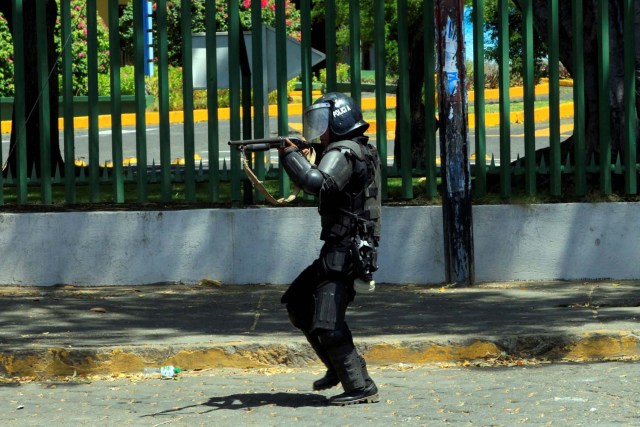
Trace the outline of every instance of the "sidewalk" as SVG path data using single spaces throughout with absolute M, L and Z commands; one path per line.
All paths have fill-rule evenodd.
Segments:
M 47 288 L 19 287 L 0 287 L 0 309 L 3 313 L 0 334 L 0 375 L 11 377 L 136 373 L 144 368 L 172 364 L 188 371 L 220 367 L 252 368 L 274 366 L 302 366 L 319 363 L 299 331 L 289 324 L 285 309 L 278 301 L 285 286 L 265 285 L 230 286 L 214 283 L 204 283 L 196 286 L 178 285 L 94 288 L 66 286 Z M 349 310 L 348 318 L 357 345 L 371 365 L 407 363 L 450 363 L 474 361 L 496 365 L 542 361 L 587 361 L 640 359 L 640 282 L 570 282 L 548 283 L 519 282 L 507 284 L 488 284 L 462 289 L 415 286 L 381 285 L 372 293 L 359 294 Z

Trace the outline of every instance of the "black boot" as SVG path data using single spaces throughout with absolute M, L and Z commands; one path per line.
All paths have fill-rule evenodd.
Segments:
M 336 386 L 340 384 L 340 380 L 334 370 L 328 355 L 326 351 L 320 342 L 316 334 L 305 332 L 304 333 L 308 341 L 320 359 L 327 368 L 325 376 L 313 382 L 313 390 L 316 391 L 328 389 Z
M 363 360 L 358 354 L 354 347 L 342 346 L 335 349 L 328 350 L 329 355 L 342 384 L 345 392 L 339 395 L 334 396 L 329 399 L 329 404 L 341 406 L 360 403 L 374 403 L 379 401 L 378 391 L 377 387 L 366 371 L 366 365 L 363 366 Z
M 325 374 L 325 376 L 313 382 L 313 390 L 318 391 L 327 389 L 332 388 L 340 384 L 340 381 L 336 373 L 332 369 L 328 369 Z
M 329 403 L 332 405 L 343 406 L 361 403 L 374 403 L 379 402 L 379 398 L 377 386 L 371 380 L 370 384 L 361 389 L 357 389 L 334 396 L 329 399 Z

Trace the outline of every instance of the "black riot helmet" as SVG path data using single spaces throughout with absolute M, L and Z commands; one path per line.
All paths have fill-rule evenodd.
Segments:
M 303 135 L 307 141 L 312 141 L 316 140 L 328 130 L 331 142 L 346 139 L 351 139 L 358 136 L 362 136 L 369 126 L 363 119 L 362 113 L 351 97 L 338 92 L 332 92 L 324 95 L 314 102 L 313 104 L 306 108 L 303 114 Z

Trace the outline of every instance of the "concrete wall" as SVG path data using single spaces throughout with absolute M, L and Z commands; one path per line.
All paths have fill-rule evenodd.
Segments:
M 263 283 L 285 284 L 290 282 L 298 272 L 314 259 L 320 247 L 318 215 L 315 208 L 250 208 L 233 210 L 217 209 L 173 211 L 34 213 L 0 213 L 0 284 L 25 285 L 47 285 L 62 284 L 95 285 L 145 284 L 161 282 L 197 282 L 203 279 L 219 280 L 228 284 Z M 640 203 L 616 203 L 612 204 L 579 204 L 475 206 L 473 210 L 476 282 L 490 281 L 574 279 L 640 279 L 640 228 L 636 225 L 640 214 Z M 377 282 L 398 283 L 444 283 L 442 216 L 440 207 L 384 207 L 383 212 L 383 235 L 379 255 L 380 270 L 376 275 Z

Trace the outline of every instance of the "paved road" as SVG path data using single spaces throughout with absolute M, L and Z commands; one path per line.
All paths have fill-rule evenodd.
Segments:
M 319 393 L 310 391 L 310 384 L 321 372 L 321 368 L 311 369 L 216 370 L 182 374 L 178 380 L 165 380 L 135 376 L 126 378 L 86 380 L 14 384 L 0 384 L 0 412 L 4 426 L 58 425 L 143 426 L 317 426 L 415 426 L 438 425 L 473 426 L 635 426 L 640 424 L 640 399 L 637 382 L 640 371 L 639 364 L 614 362 L 595 364 L 558 364 L 496 367 L 441 365 L 397 365 L 370 369 L 379 386 L 381 401 L 375 404 L 340 407 L 327 407 L 326 398 L 339 390 L 335 389 Z
M 198 157 L 197 166 L 202 158 L 203 166 L 208 166 L 209 153 L 207 139 L 208 125 L 205 121 L 194 125 L 195 152 Z M 159 142 L 160 133 L 158 125 L 148 125 L 146 133 L 148 163 L 160 165 Z M 524 124 L 511 124 L 510 156 L 512 161 L 519 157 L 524 157 Z M 184 137 L 182 124 L 175 124 L 170 127 L 171 155 L 172 160 L 184 157 Z M 489 157 L 493 154 L 497 165 L 500 161 L 500 150 L 499 127 L 491 127 L 486 129 L 486 152 Z M 134 127 L 124 127 L 123 132 L 123 159 L 136 158 L 136 131 Z M 88 129 L 77 129 L 75 133 L 75 143 L 76 159 L 82 159 L 88 162 Z M 99 159 L 101 164 L 112 159 L 111 144 L 111 129 L 102 129 L 99 133 L 99 142 L 100 150 Z M 230 155 L 229 147 L 226 143 L 229 139 L 229 131 L 228 122 L 221 121 L 219 129 L 219 150 L 220 166 L 225 158 L 228 166 Z M 549 145 L 548 123 L 536 123 L 536 149 L 543 148 Z M 573 119 L 562 120 L 561 129 L 562 139 L 566 139 L 573 132 Z M 393 164 L 394 143 L 393 133 L 389 133 L 387 142 L 388 164 Z M 7 158 L 9 150 L 9 135 L 2 135 L 2 149 L 3 161 Z M 469 143 L 471 154 L 475 152 L 475 139 L 474 129 L 470 129 Z M 277 125 L 276 121 L 272 117 L 271 130 L 272 137 L 276 135 Z M 277 152 L 273 149 L 270 153 L 272 163 L 277 165 Z M 290 117 L 290 123 L 301 122 L 300 117 Z M 60 138 L 60 146 L 63 147 L 63 134 Z M 298 134 L 292 128 L 290 134 Z M 439 157 L 439 146 L 436 153 Z

